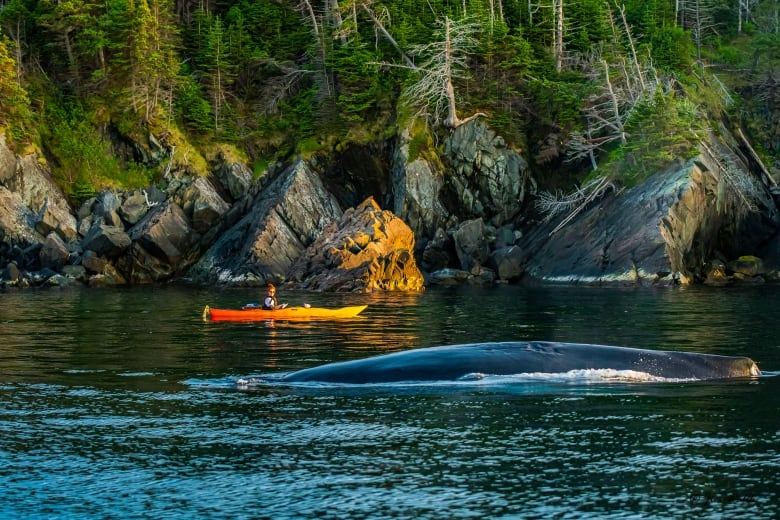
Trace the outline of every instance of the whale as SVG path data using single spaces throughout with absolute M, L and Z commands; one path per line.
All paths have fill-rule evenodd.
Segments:
M 642 372 L 658 378 L 682 380 L 708 380 L 757 377 L 762 374 L 756 363 L 748 357 L 674 351 L 652 350 L 617 346 L 543 341 L 507 341 L 426 347 L 311 367 L 286 374 L 280 379 L 286 383 L 311 382 L 356 384 L 412 382 L 453 381 L 477 375 L 510 375 L 540 373 L 560 374 L 576 370 L 603 369 Z

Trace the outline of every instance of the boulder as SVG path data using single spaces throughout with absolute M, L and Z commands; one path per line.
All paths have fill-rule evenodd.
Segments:
M 431 273 L 426 280 L 429 285 L 442 285 L 444 286 L 459 285 L 469 282 L 467 281 L 474 276 L 468 272 L 459 269 L 447 268 L 437 270 Z
M 73 280 L 84 283 L 87 282 L 88 278 L 87 271 L 83 265 L 67 265 L 63 267 L 62 272 L 65 276 Z
M 754 277 L 766 274 L 767 270 L 761 258 L 749 255 L 744 255 L 728 263 L 727 266 L 733 273 L 743 275 L 747 277 Z
M 107 264 L 105 268 L 104 272 L 93 275 L 89 277 L 88 284 L 89 287 L 109 287 L 119 285 L 125 285 L 127 281 L 111 264 Z
M 183 198 L 182 208 L 192 221 L 192 226 L 197 232 L 202 234 L 217 226 L 221 217 L 227 212 L 230 207 L 228 203 L 221 197 L 215 188 L 206 177 L 198 177 L 185 191 Z
M 40 251 L 39 250 L 40 266 L 57 271 L 63 268 L 68 261 L 70 256 L 70 252 L 67 246 L 62 239 L 56 232 L 52 231 L 46 238 Z
M 706 277 L 703 282 L 705 285 L 716 286 L 725 286 L 733 284 L 733 277 L 727 273 L 727 269 L 725 264 L 721 261 L 716 259 L 709 262 L 709 267 L 706 273 Z
M 488 260 L 490 251 L 484 223 L 481 218 L 462 222 L 453 235 L 457 256 L 459 260 L 461 269 L 470 272 L 473 268 L 483 266 Z
M 110 190 L 100 192 L 97 196 L 96 200 L 92 208 L 92 212 L 97 220 L 102 219 L 103 223 L 113 227 L 124 228 L 124 225 L 118 211 L 121 205 L 121 200 L 118 194 Z
M 84 250 L 92 250 L 99 256 L 103 256 L 110 259 L 119 257 L 128 249 L 131 244 L 131 239 L 122 227 L 113 226 L 105 224 L 92 225 L 86 236 L 82 241 L 82 246 Z
M 71 219 L 67 219 L 67 222 L 63 222 L 63 220 L 56 210 L 56 205 L 50 205 L 47 198 L 42 208 L 38 211 L 38 220 L 35 225 L 35 229 L 43 236 L 47 236 L 51 232 L 56 232 L 60 237 L 66 241 L 71 241 L 78 235 L 77 230 L 72 224 L 74 223 Z
M 523 255 L 521 249 L 515 246 L 496 248 L 490 255 L 490 260 L 489 265 L 494 268 L 497 276 L 499 280 L 510 282 L 519 281 L 522 277 L 525 271 L 523 264 Z
M 187 269 L 193 260 L 192 255 L 201 236 L 191 225 L 183 210 L 175 202 L 169 202 L 156 206 L 135 226 L 127 234 L 133 244 L 129 255 L 115 264 L 123 279 L 133 283 L 137 282 L 164 281 Z
M 3 281 L 9 281 L 7 282 L 16 283 L 23 278 L 23 274 L 15 263 L 12 262 L 7 265 L 2 274 Z
M 319 178 L 304 161 L 299 161 L 277 175 L 259 192 L 242 218 L 229 229 L 225 230 L 188 273 L 195 281 L 258 285 L 263 285 L 269 282 L 281 282 L 292 264 L 319 235 L 326 225 L 339 218 L 342 212 L 336 200 L 324 187 Z
M 373 199 L 368 199 L 357 207 L 348 209 L 340 220 L 327 227 L 322 234 L 290 268 L 287 278 L 305 289 L 324 291 L 419 291 L 423 289 L 423 277 L 416 264 L 414 256 L 414 235 L 409 227 L 390 211 L 380 209 Z
M 126 194 L 117 210 L 119 215 L 128 226 L 133 226 L 145 215 L 149 208 L 143 191 L 139 190 L 134 190 Z
M 81 265 L 91 274 L 99 274 L 104 272 L 108 262 L 107 260 L 99 256 L 93 250 L 86 250 L 82 256 L 81 261 Z
M 433 237 L 427 243 L 423 251 L 421 265 L 422 269 L 427 272 L 432 272 L 445 269 L 457 259 L 457 255 L 452 237 L 441 228 L 438 228 Z
M 235 162 L 223 162 L 221 166 L 216 170 L 215 174 L 220 183 L 234 201 L 240 199 L 249 192 L 249 189 L 253 182 L 253 173 L 245 165 Z

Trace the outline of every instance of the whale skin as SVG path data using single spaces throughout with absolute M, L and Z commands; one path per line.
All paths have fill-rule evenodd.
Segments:
M 747 357 L 673 351 L 650 350 L 617 346 L 541 341 L 509 341 L 452 345 L 414 349 L 355 360 L 328 364 L 292 372 L 281 379 L 285 382 L 317 382 L 357 384 L 457 380 L 471 374 L 504 375 L 535 373 L 562 373 L 574 370 L 601 369 L 628 370 L 646 373 L 656 377 L 692 380 L 705 380 L 756 377 L 762 375 L 755 362 Z

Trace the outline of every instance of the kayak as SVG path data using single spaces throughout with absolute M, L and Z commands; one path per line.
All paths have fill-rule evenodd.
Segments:
M 210 308 L 207 304 L 203 311 L 203 319 L 214 321 L 259 321 L 272 319 L 285 320 L 322 320 L 348 318 L 357 317 L 368 305 L 352 306 L 337 308 L 324 308 L 300 306 L 295 306 L 271 310 L 266 310 L 261 308 L 223 309 Z

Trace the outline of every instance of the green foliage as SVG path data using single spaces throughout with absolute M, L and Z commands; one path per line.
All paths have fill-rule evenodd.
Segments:
M 573 29 L 573 38 L 568 47 L 569 52 L 587 53 L 602 42 L 612 39 L 607 9 L 607 3 L 603 0 L 578 0 L 580 1 L 565 4 L 565 18 Z M 614 4 L 611 10 L 615 10 Z
M 425 128 L 415 128 L 410 140 L 408 147 L 408 161 L 411 162 L 419 158 L 423 158 L 430 157 L 431 153 L 434 149 L 431 133 Z
M 650 44 L 652 56 L 654 62 L 658 68 L 664 71 L 687 70 L 691 67 L 695 60 L 695 49 L 690 33 L 677 26 L 661 27 L 654 31 L 650 39 Z
M 27 135 L 32 122 L 29 99 L 26 90 L 19 85 L 16 73 L 17 64 L 11 55 L 11 42 L 6 38 L 0 37 L 0 128 L 5 127 L 9 128 L 9 137 L 14 141 L 23 141 Z
M 46 114 L 47 124 L 43 132 L 48 153 L 52 160 L 52 172 L 55 180 L 69 198 L 78 202 L 103 188 L 132 188 L 148 186 L 152 176 L 146 169 L 138 165 L 133 164 L 123 169 L 116 158 L 111 152 L 110 144 L 103 138 L 90 121 L 90 116 L 78 103 L 65 103 L 49 104 Z
M 591 87 L 585 83 L 584 78 L 574 75 L 568 75 L 557 78 L 552 78 L 531 82 L 531 90 L 538 110 L 537 114 L 544 125 L 558 129 L 569 128 L 573 129 L 578 125 L 580 118 L 581 103 L 585 93 Z
M 332 52 L 328 61 L 329 68 L 339 77 L 339 92 L 337 100 L 342 115 L 349 121 L 360 122 L 375 108 L 381 82 L 377 66 L 370 64 L 378 61 L 378 57 L 365 46 L 359 43 L 354 43 L 339 47 Z
M 703 119 L 699 109 L 684 97 L 678 98 L 674 91 L 664 92 L 658 88 L 654 97 L 642 99 L 635 107 L 626 126 L 626 130 L 630 137 L 627 144 L 621 146 L 613 152 L 610 158 L 615 177 L 626 185 L 630 186 L 639 183 L 647 176 L 665 167 L 675 159 L 687 159 L 698 153 L 697 146 L 703 136 Z
M 460 115 L 482 111 L 513 148 L 559 138 L 584 127 L 583 104 L 595 88 L 593 64 L 603 57 L 611 64 L 626 64 L 631 77 L 633 58 L 620 12 L 623 7 L 639 60 L 667 85 L 671 77 L 679 94 L 644 101 L 627 121 L 629 144 L 609 149 L 611 159 L 632 171 L 687 153 L 698 122 L 725 109 L 719 85 L 706 77 L 713 69 L 732 88 L 755 80 L 753 74 L 771 74 L 780 55 L 780 40 L 773 31 L 773 6 L 762 1 L 753 6 L 749 22 L 738 33 L 732 3 L 712 2 L 718 36 L 707 41 L 703 56 L 708 68 L 693 73 L 697 53 L 689 26 L 681 24 L 672 0 L 582 0 L 564 3 L 563 20 L 566 63 L 563 71 L 556 70 L 552 54 L 557 19 L 549 4 L 476 0 L 394 0 L 314 2 L 315 20 L 295 2 L 243 0 L 185 5 L 168 0 L 4 0 L 0 9 L 0 28 L 11 39 L 0 42 L 0 123 L 13 140 L 27 140 L 38 125 L 62 182 L 75 182 L 83 194 L 102 184 L 134 184 L 150 176 L 142 169 L 119 167 L 101 137 L 98 127 L 111 122 L 129 136 L 164 128 L 167 133 L 182 132 L 204 149 L 222 141 L 245 147 L 254 164 L 286 158 L 297 150 L 309 154 L 360 140 L 383 139 L 410 121 L 412 111 L 397 96 L 416 73 L 403 68 L 412 47 L 437 42 L 436 32 L 445 16 L 456 22 L 467 18 L 478 22 L 477 43 L 464 59 L 463 76 L 454 83 Z M 410 148 L 414 156 L 436 155 L 421 133 L 415 133 Z M 63 95 L 50 98 L 28 95 L 35 83 Z M 382 22 L 379 28 L 366 9 Z M 690 105 L 702 112 L 692 117 Z M 761 134 L 771 144 L 775 137 Z
M 202 97 L 200 86 L 196 80 L 190 76 L 181 76 L 176 93 L 174 105 L 174 109 L 179 118 L 187 127 L 200 133 L 209 133 L 213 129 L 211 111 L 211 107 L 208 101 Z

